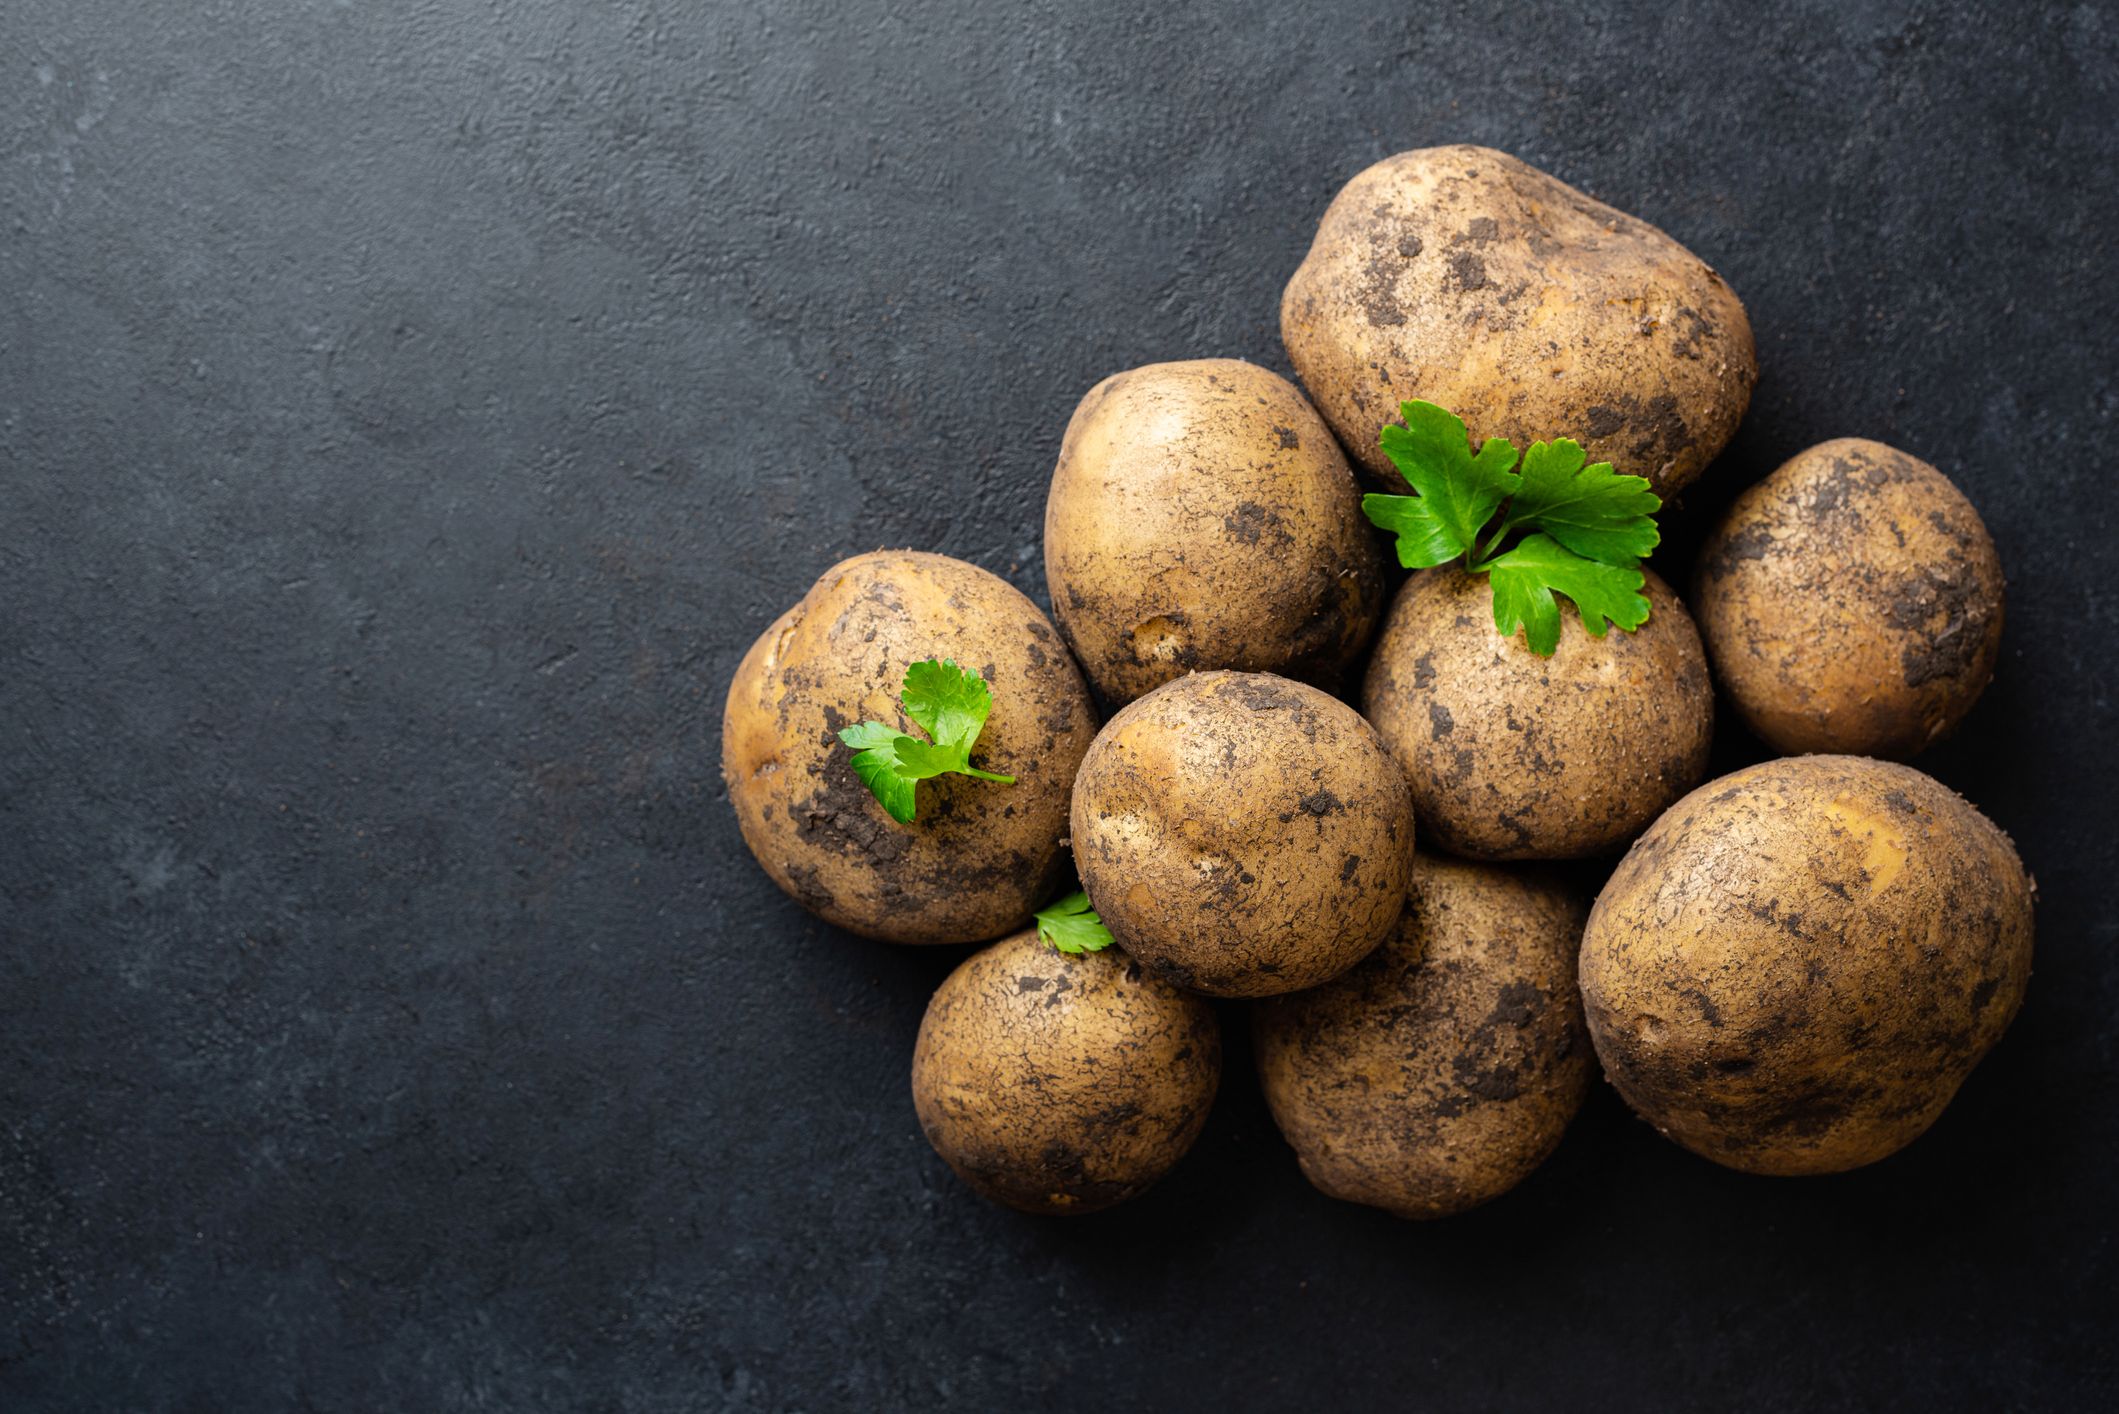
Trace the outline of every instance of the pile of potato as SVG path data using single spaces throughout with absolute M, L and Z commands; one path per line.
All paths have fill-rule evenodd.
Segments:
M 1334 200 L 1281 305 L 1283 340 L 1305 390 L 1240 360 L 1206 359 L 1122 371 L 1089 390 L 1066 431 L 1044 519 L 1052 621 L 996 575 L 941 555 L 881 551 L 837 564 L 757 641 L 735 674 L 724 724 L 724 773 L 746 842 L 782 889 L 831 923 L 894 943 L 984 943 L 937 990 L 916 1044 L 912 1093 L 922 1129 L 953 1170 L 987 1197 L 1036 1213 L 1088 1213 L 1142 1192 L 1181 1158 L 1202 1128 L 1221 1076 L 1218 998 L 1244 999 L 1265 1098 L 1308 1178 L 1325 1193 L 1417 1218 L 1453 1214 L 1503 1194 L 1552 1153 L 1599 1067 L 1638 1115 L 1693 1152 L 1755 1174 L 1831 1173 L 1884 1158 L 1926 1130 L 2019 1009 L 2030 968 L 2033 889 L 2008 838 L 1948 787 L 1900 763 L 1956 726 L 1992 676 L 2003 617 L 2002 570 L 1977 512 L 1935 467 L 1874 441 L 1839 439 L 1800 453 L 1737 500 L 1699 553 L 1688 604 L 1651 572 L 1645 625 L 1592 638 L 1570 610 L 1551 658 L 1495 632 L 1488 581 L 1454 566 L 1420 571 L 1398 586 L 1360 489 L 1407 490 L 1376 441 L 1405 398 L 1447 406 L 1480 438 L 1572 439 L 1668 498 L 1708 470 L 1743 416 L 1757 373 L 1745 309 L 1714 271 L 1667 236 L 1500 152 L 1461 146 L 1406 152 L 1360 173 Z M 857 780 L 837 731 L 865 720 L 896 721 L 907 666 L 932 657 L 978 670 L 992 690 L 978 761 L 1014 786 L 949 774 L 922 781 L 917 818 L 899 825 Z M 1115 946 L 1071 956 L 1042 943 L 1030 915 L 1067 887 L 1068 855 Z M 1705 783 L 1717 685 L 1746 726 L 1784 757 Z M 1594 901 L 1534 863 L 1623 855 Z

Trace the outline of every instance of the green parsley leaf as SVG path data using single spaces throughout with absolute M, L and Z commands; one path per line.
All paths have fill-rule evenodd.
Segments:
M 1412 489 L 1413 495 L 1365 494 L 1362 508 L 1370 522 L 1396 535 L 1398 560 L 1407 568 L 1434 568 L 1462 556 L 1466 572 L 1489 574 L 1497 629 L 1510 638 L 1520 627 L 1532 652 L 1548 657 L 1557 649 L 1561 623 L 1555 593 L 1573 600 L 1589 633 L 1601 638 L 1609 622 L 1633 632 L 1650 614 L 1638 563 L 1660 542 L 1653 515 L 1663 506 L 1645 478 L 1618 474 L 1610 463 L 1589 464 L 1579 443 L 1563 438 L 1533 443 L 1517 468 L 1517 452 L 1508 441 L 1492 437 L 1473 453 L 1463 420 L 1433 404 L 1415 400 L 1400 404 L 1403 423 L 1384 426 L 1378 443 Z M 1522 536 L 1512 548 L 1496 554 L 1513 533 Z
M 888 745 L 858 751 L 851 762 L 854 771 L 892 818 L 902 824 L 913 821 L 916 808 L 916 781 L 898 773 L 894 750 Z
M 1438 405 L 1416 400 L 1400 405 L 1404 425 L 1385 425 L 1380 435 L 1380 446 L 1416 494 L 1412 496 L 1364 495 L 1363 512 L 1375 524 L 1398 535 L 1398 556 L 1407 568 L 1433 567 L 1474 550 L 1481 529 L 1521 480 L 1513 471 L 1517 453 L 1504 439 L 1490 439 L 1473 454 L 1464 422 Z
M 851 766 L 892 818 L 902 824 L 916 818 L 916 782 L 950 772 L 999 783 L 1012 784 L 1015 778 L 970 766 L 970 752 L 991 710 L 991 693 L 983 677 L 948 660 L 922 660 L 908 668 L 900 698 L 905 713 L 933 739 L 926 742 L 879 722 L 867 721 L 838 731 L 841 742 L 857 751 Z
M 1606 461 L 1584 467 L 1586 453 L 1573 440 L 1534 443 L 1523 456 L 1519 484 L 1510 501 L 1502 531 L 1518 528 L 1541 531 L 1578 555 L 1610 565 L 1634 564 L 1655 548 L 1660 538 L 1653 516 L 1662 504 L 1644 477 L 1618 475 Z
M 877 722 L 869 721 L 841 730 L 838 734 L 843 743 L 858 750 L 873 748 L 889 747 L 901 733 L 895 728 Z
M 1076 890 L 1035 913 L 1040 939 L 1059 952 L 1078 955 L 1087 952 L 1099 951 L 1113 943 L 1113 936 L 1090 906 L 1085 891 Z
M 954 745 L 961 742 L 967 755 L 972 740 L 976 738 L 991 710 L 990 689 L 980 674 L 958 666 L 953 660 L 929 660 L 913 663 L 906 672 L 901 700 L 905 713 L 937 743 Z
M 1549 657 L 1556 649 L 1560 633 L 1560 614 L 1553 596 L 1557 592 L 1575 603 L 1585 628 L 1594 637 L 1603 637 L 1607 620 L 1630 632 L 1647 620 L 1650 602 L 1640 594 L 1645 578 L 1639 569 L 1599 563 L 1576 554 L 1546 534 L 1530 534 L 1509 551 L 1483 563 L 1491 581 L 1495 626 L 1504 637 L 1512 637 L 1520 626 L 1533 653 Z
M 964 770 L 968 765 L 968 745 L 935 745 L 910 736 L 900 735 L 892 742 L 899 774 L 915 780 L 931 778 L 942 774 Z

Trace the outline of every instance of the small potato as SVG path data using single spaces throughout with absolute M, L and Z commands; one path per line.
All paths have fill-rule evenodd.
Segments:
M 1569 859 L 1616 851 L 1704 776 L 1712 733 L 1713 695 L 1699 638 L 1684 607 L 1655 574 L 1645 573 L 1652 616 L 1633 634 L 1610 627 L 1602 639 L 1589 637 L 1573 609 L 1564 607 L 1560 643 L 1549 660 L 1531 653 L 1520 637 L 1501 638 L 1495 630 L 1488 579 L 1447 566 L 1417 574 L 1400 590 L 1373 655 L 1362 695 L 1363 711 L 1407 773 L 1422 830 L 1452 853 L 1486 860 Z
M 1888 1156 L 1927 1130 L 2016 1013 L 2024 994 L 2032 953 L 2032 889 L 2009 839 L 1959 796 L 1913 768 L 1859 757 L 1821 755 L 1776 760 L 1712 781 L 1673 806 L 1624 858 L 1598 898 L 1583 940 L 1579 971 L 1590 1032 L 1608 1077 L 1635 1111 L 1684 1147 L 1727 1166 L 1759 1174 L 1813 1174 L 1847 1170 Z
M 1949 480 L 1929 464 L 1880 443 L 1851 438 L 1827 442 L 1798 454 L 1738 499 L 1702 549 L 1693 602 L 1716 676 L 1748 726 L 1780 753 L 1835 752 L 1898 758 L 1910 757 L 1952 730 L 1977 700 L 1993 674 L 2004 620 L 2004 580 L 1995 547 L 1975 509 Z
M 1190 675 L 1148 694 L 1118 713 L 1090 747 L 1076 780 L 1070 833 L 1084 889 L 1121 946 L 1144 965 L 1182 986 L 1220 996 L 1254 997 L 1314 987 L 1351 966 L 1383 940 L 1402 908 L 1413 855 L 1413 811 L 1403 777 L 1368 724 L 1341 702 L 1313 688 L 1270 675 L 1217 672 Z
M 1389 940 L 1345 975 L 1317 989 L 1261 1003 L 1254 1013 L 1259 1072 L 1270 1109 L 1311 1182 L 1326 1194 L 1415 1218 L 1448 1217 L 1513 1189 L 1553 1151 L 1587 1091 L 1592 1065 L 1576 984 L 1575 959 L 1587 903 L 1556 882 L 1498 867 L 1421 855 L 1403 916 Z
M 1098 1211 L 1141 1193 L 1171 1168 L 1194 1143 L 1207 1117 L 1220 1077 L 1219 1029 L 1210 1005 L 1148 974 L 1116 949 L 1076 956 L 1058 955 L 1029 930 L 989 946 L 962 963 L 934 993 L 919 1032 L 911 1075 L 915 1108 L 925 1136 L 960 1178 L 987 1198 L 1035 1214 L 1077 1214 Z
M 1385 591 L 1384 551 L 1362 515 L 1358 486 L 1333 436 L 1296 388 L 1270 371 L 1229 358 L 1150 365 L 1107 378 L 1088 393 L 1072 417 L 1052 481 L 1045 517 L 1046 572 L 1058 623 L 1099 695 L 1116 707 L 1193 669 L 1266 670 L 1334 689 L 1375 630 Z
M 1376 444 L 1403 399 L 1425 398 L 1466 421 L 1475 445 L 1497 435 L 1522 446 L 1567 436 L 1622 473 L 1645 476 L 1666 499 L 1694 479 L 1727 442 L 1745 411 L 1757 374 L 1751 329 L 1740 301 L 1713 270 L 1660 230 L 1601 203 L 1507 154 L 1480 147 L 1446 146 L 1400 153 L 1357 174 L 1330 204 L 1309 253 L 1285 290 L 1281 311 L 1282 339 L 1302 383 L 1340 439 L 1386 490 L 1404 491 L 1403 481 Z
M 982 941 L 1022 926 L 1059 885 L 1066 866 L 1062 844 L 1073 777 L 1098 723 L 1087 688 L 1055 631 L 1029 599 L 989 571 L 940 555 L 886 550 L 836 564 L 748 650 L 731 683 L 723 723 L 723 774 L 745 842 L 781 889 L 822 918 L 866 936 L 907 944 Z M 892 821 L 856 775 L 836 730 L 869 719 L 902 726 L 899 697 L 907 667 L 928 658 L 954 660 L 986 677 L 994 705 L 973 752 L 974 765 L 1018 778 L 1012 787 L 951 774 L 920 782 L 914 821 Z

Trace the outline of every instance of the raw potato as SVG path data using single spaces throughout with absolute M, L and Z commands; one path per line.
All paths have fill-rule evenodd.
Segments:
M 1311 1183 L 1330 1196 L 1380 1207 L 1404 1217 L 1433 1218 L 1459 1213 L 1509 1191 L 1550 1155 L 1586 1094 L 1592 1065 L 1574 972 L 1587 903 L 1556 882 L 1499 867 L 1420 856 L 1404 916 L 1387 942 L 1349 972 L 1318 989 L 1261 1003 L 1254 1014 L 1258 1066 L 1268 1105 Z
M 1853 438 L 1829 441 L 1797 455 L 1738 499 L 1701 551 L 1693 605 L 1718 678 L 1747 724 L 1780 753 L 1837 752 L 1909 758 L 1954 728 L 1978 698 L 1993 674 L 2004 617 L 2004 581 L 1993 542 L 1971 503 L 1935 467 L 1881 443 Z
M 1269 671 L 1335 689 L 1374 631 L 1386 588 L 1383 551 L 1362 514 L 1355 477 L 1331 434 L 1297 388 L 1267 370 L 1229 358 L 1150 365 L 1107 378 L 1087 394 L 1068 425 L 1044 517 L 1046 569 L 1057 620 L 1098 694 L 1115 707 L 1196 668 Z
M 1155 978 L 1115 949 L 1072 957 L 1055 953 L 1031 929 L 994 944 L 959 965 L 935 993 L 919 1030 L 911 1083 L 920 1125 L 935 1149 L 964 1181 L 989 1199 L 1036 1214 L 1079 1214 L 1106 1208 L 1143 1192 L 1181 1158 L 1200 1133 L 1219 1082 L 1221 1038 L 1211 1006 Z
M 1083 885 L 1105 924 L 1131 956 L 1179 985 L 1221 996 L 1257 997 L 1315 986 L 1346 970 L 1384 939 L 1402 907 L 1413 857 L 1413 810 L 1403 778 L 1369 725 L 1343 703 L 1313 688 L 1271 675 L 1217 672 L 1190 675 L 1144 696 L 1116 715 L 1090 748 L 1075 783 L 1071 835 Z
M 1601 639 L 1589 637 L 1571 606 L 1563 606 L 1561 640 L 1550 660 L 1531 653 L 1520 636 L 1504 639 L 1495 631 L 1488 579 L 1447 566 L 1416 574 L 1399 593 L 1373 655 L 1362 695 L 1363 711 L 1407 772 L 1423 833 L 1452 852 L 1479 860 L 1560 859 L 1598 855 L 1622 847 L 1705 774 L 1712 731 L 1713 695 L 1699 638 L 1683 606 L 1655 574 L 1645 573 L 1651 617 L 1633 634 L 1611 627 Z
M 731 682 L 723 724 L 723 774 L 745 841 L 773 881 L 813 913 L 860 934 L 905 943 L 960 943 L 988 939 L 1022 926 L 1060 884 L 1066 868 L 1062 845 L 1074 772 L 1097 729 L 1089 692 L 1057 634 L 1031 601 L 995 575 L 947 556 L 912 552 L 875 552 L 837 564 L 751 647 Z M 898 699 L 907 667 L 927 658 L 951 659 L 986 676 L 994 706 L 972 754 L 974 765 L 1018 778 L 1013 787 L 952 774 L 919 783 L 915 821 L 893 822 L 855 774 L 837 729 L 866 719 L 905 726 Z
M 1588 1024 L 1606 1073 L 1635 1111 L 1684 1147 L 1731 1167 L 1765 1175 L 1841 1172 L 1888 1156 L 1927 1129 L 2015 1015 L 2024 994 L 2032 953 L 2032 890 L 2013 847 L 2003 833 L 1948 788 L 1912 768 L 1858 757 L 1812 756 L 1770 761 L 1709 783 L 1679 802 L 1632 848 L 1601 893 L 1584 936 L 1580 967 Z
M 1660 230 L 1602 204 L 1507 154 L 1479 147 L 1448 146 L 1401 153 L 1358 173 L 1330 204 L 1310 251 L 1283 294 L 1282 339 L 1303 385 L 1342 441 L 1387 489 L 1404 491 L 1403 480 L 1378 449 L 1378 432 L 1405 399 L 1428 399 L 1458 414 L 1477 443 L 1497 435 L 1522 446 L 1568 436 L 1623 473 L 1646 476 L 1666 499 L 1694 479 L 1736 431 L 1757 377 L 1752 335 L 1742 304 L 1714 271 Z

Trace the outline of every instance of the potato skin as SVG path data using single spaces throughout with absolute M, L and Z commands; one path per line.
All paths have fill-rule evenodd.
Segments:
M 1266 370 L 1232 358 L 1155 364 L 1107 377 L 1084 397 L 1067 429 L 1046 506 L 1046 576 L 1059 625 L 1099 696 L 1115 707 L 1196 668 L 1268 671 L 1333 689 L 1368 642 L 1381 611 L 1385 588 L 1384 552 L 1362 513 L 1356 479 L 1329 430 L 1294 385 Z
M 1652 615 L 1634 634 L 1610 628 L 1603 639 L 1590 638 L 1572 608 L 1564 606 L 1560 643 L 1550 660 L 1531 653 L 1520 635 L 1505 640 L 1495 631 L 1488 579 L 1445 566 L 1416 574 L 1399 592 L 1372 657 L 1362 695 L 1362 709 L 1406 772 L 1423 832 L 1452 853 L 1484 860 L 1565 859 L 1599 855 L 1622 847 L 1705 774 L 1713 721 L 1713 693 L 1700 640 L 1684 607 L 1654 572 L 1644 572 Z
M 1198 1138 L 1218 1085 L 1221 1060 L 1220 1032 L 1210 1005 L 1154 977 L 1116 949 L 1077 956 L 1062 956 L 1041 942 L 1033 928 L 993 944 L 963 962 L 935 992 L 920 1028 L 912 1068 L 912 1091 L 920 1125 L 933 1147 L 966 1183 L 993 1201 L 1036 1214 L 1065 1215 L 1095 1212 L 1142 1193 L 1174 1165 Z
M 2032 890 L 2010 840 L 1959 796 L 1914 768 L 1858 757 L 1824 755 L 1774 760 L 1707 783 L 1671 808 L 1622 861 L 1597 900 L 1582 943 L 1580 975 L 1590 1033 L 1607 1075 L 1636 1112 L 1684 1147 L 1732 1168 L 1777 1176 L 1843 1171 L 1886 1157 L 1926 1130 L 2020 1008 L 2032 954 Z
M 1402 908 L 1413 856 L 1413 810 L 1405 782 L 1371 728 L 1346 705 L 1313 688 L 1271 675 L 1216 672 L 1189 675 L 1148 694 L 1118 713 L 1089 749 L 1076 781 L 1070 833 L 1083 884 L 1106 925 L 1131 956 L 1181 986 L 1223 997 L 1257 997 L 1315 986 L 1352 966 L 1386 936 Z
M 1693 602 L 1716 675 L 1746 724 L 1780 753 L 1845 753 L 1904 759 L 1952 731 L 1992 678 L 2004 619 L 2004 580 L 1993 542 L 1972 504 L 1935 467 L 1879 442 L 1847 437 L 1800 452 L 1738 499 L 1701 549 Z
M 1282 339 L 1302 384 L 1341 440 L 1386 490 L 1404 491 L 1403 480 L 1377 447 L 1379 431 L 1407 398 L 1436 402 L 1465 419 L 1475 443 L 1500 435 L 1519 446 L 1569 436 L 1623 473 L 1645 476 L 1666 499 L 1693 480 L 1731 438 L 1758 377 L 1752 335 L 1742 304 L 1715 272 L 1661 230 L 1600 203 L 1504 152 L 1462 145 L 1401 152 L 1357 174 L 1329 205 L 1309 253 L 1283 293 Z
M 983 941 L 1022 926 L 1059 885 L 1065 868 L 1062 845 L 1073 774 L 1098 725 L 1087 687 L 1050 623 L 1027 597 L 984 569 L 937 554 L 884 551 L 851 558 L 829 569 L 797 605 L 768 628 L 742 660 L 730 686 L 723 722 L 723 775 L 745 842 L 781 889 L 820 917 L 865 936 L 906 944 Z M 917 818 L 905 826 L 892 820 L 857 777 L 837 729 L 867 719 L 903 725 L 898 701 L 906 668 L 926 658 L 951 659 L 986 676 L 994 705 L 972 755 L 975 765 L 1018 778 L 1013 787 L 952 775 L 919 783 Z
M 1459 1213 L 1509 1191 L 1551 1154 L 1587 1092 L 1592 1064 L 1574 972 L 1587 902 L 1551 879 L 1502 867 L 1420 855 L 1404 915 L 1387 941 L 1351 971 L 1317 989 L 1260 1003 L 1253 1015 L 1259 1074 L 1271 1112 L 1312 1184 L 1330 1196 L 1375 1206 L 1411 1219 Z

